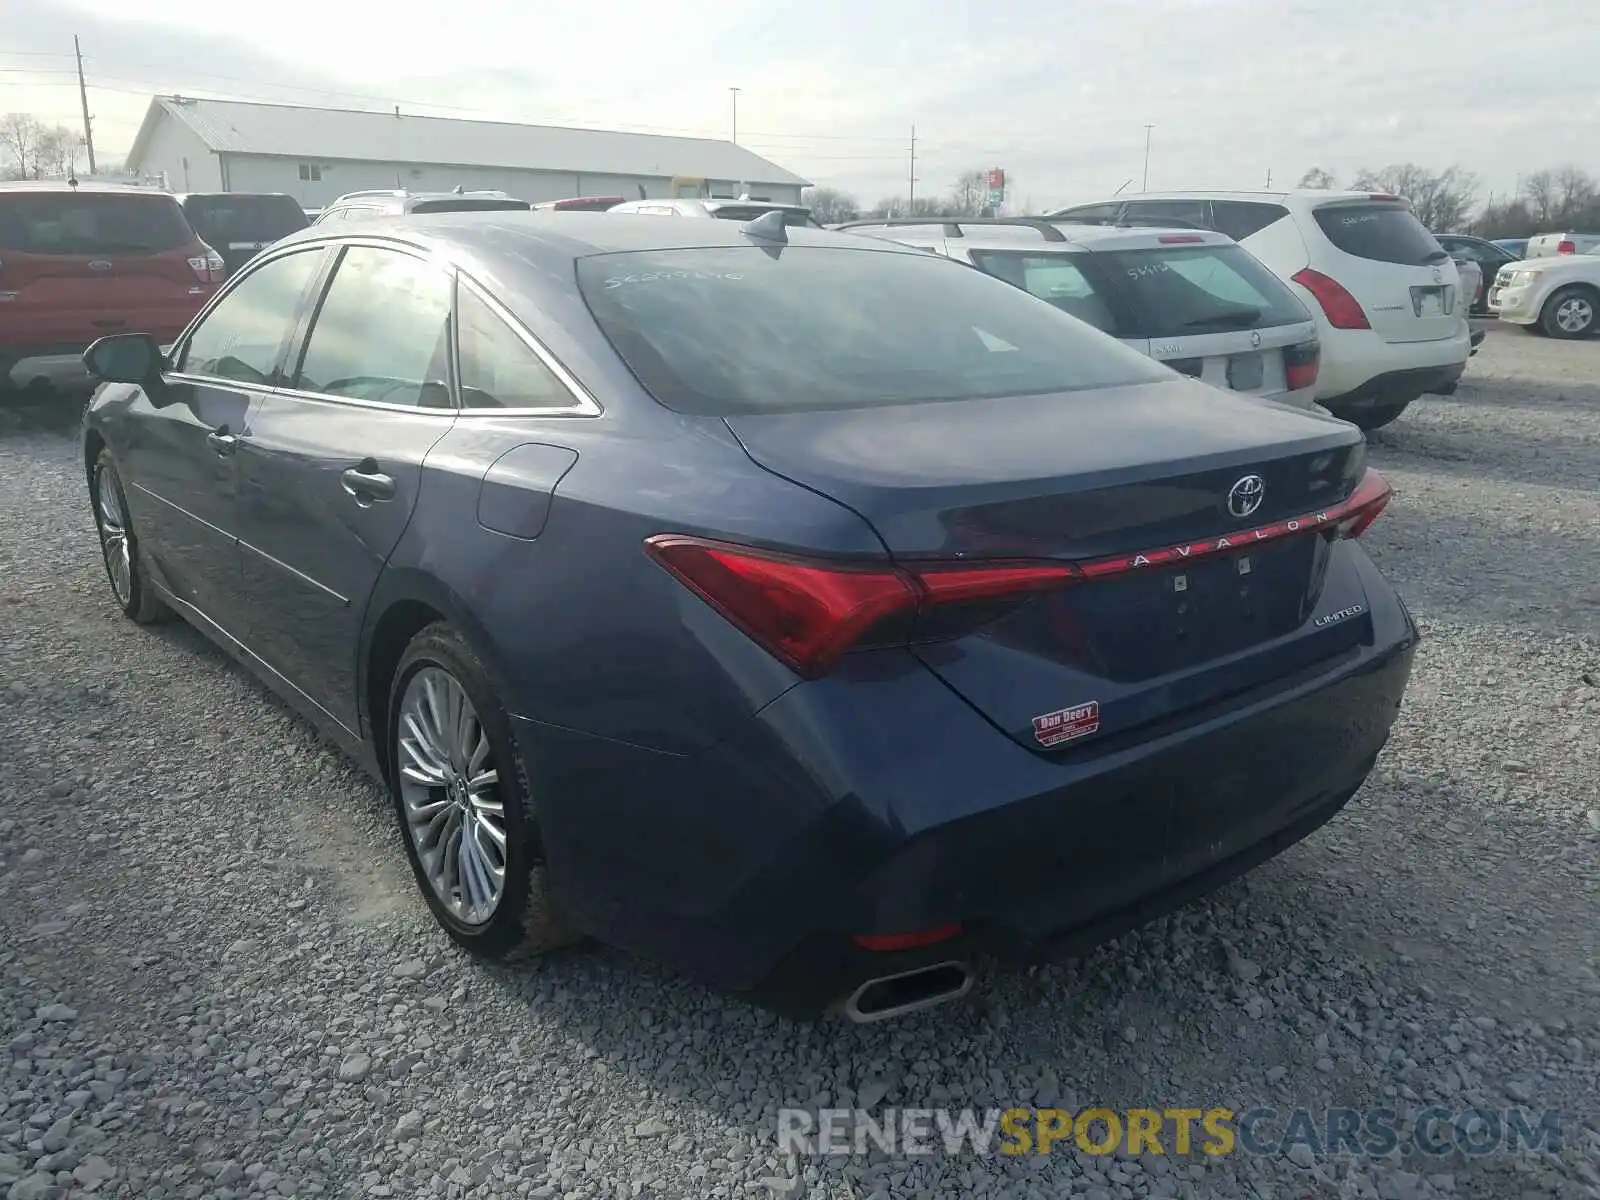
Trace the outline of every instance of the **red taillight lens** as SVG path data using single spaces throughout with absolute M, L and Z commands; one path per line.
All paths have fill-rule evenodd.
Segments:
M 1341 538 L 1359 538 L 1383 512 L 1392 498 L 1392 489 L 1383 476 L 1375 469 L 1368 468 L 1362 480 L 1350 497 L 1341 507 L 1344 512 L 1336 526 L 1337 536 Z
M 1320 343 L 1313 339 L 1285 348 L 1284 353 L 1286 384 L 1289 390 L 1300 390 L 1312 387 L 1317 382 L 1320 360 Z
M 1576 254 L 1576 247 L 1575 242 L 1568 240 L 1563 240 L 1558 244 L 1557 251 L 1557 255 L 1565 255 Z
M 1295 274 L 1292 279 L 1312 294 L 1324 312 L 1331 325 L 1336 329 L 1363 330 L 1371 328 L 1369 320 L 1355 297 L 1335 280 L 1308 267 Z
M 661 535 L 647 539 L 646 550 L 670 573 L 803 677 L 814 678 L 826 673 L 844 653 L 854 649 L 907 644 L 956 636 L 995 617 L 1002 608 L 1079 578 L 1073 565 L 1050 563 L 985 563 L 981 565 L 863 566 L 811 561 L 751 548 L 678 535 Z

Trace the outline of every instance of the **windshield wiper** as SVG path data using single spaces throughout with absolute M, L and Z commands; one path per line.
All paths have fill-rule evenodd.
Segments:
M 1212 314 L 1185 322 L 1185 328 L 1195 328 L 1217 326 L 1240 327 L 1252 324 L 1260 319 L 1263 314 L 1261 309 L 1253 307 L 1243 307 L 1236 309 Z

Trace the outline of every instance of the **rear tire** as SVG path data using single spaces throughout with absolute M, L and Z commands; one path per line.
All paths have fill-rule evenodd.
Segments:
M 148 584 L 138 539 L 133 527 L 119 473 L 109 450 L 103 448 L 95 461 L 91 485 L 91 500 L 102 550 L 102 558 L 115 600 L 125 615 L 138 624 L 149 624 L 172 618 L 173 612 Z
M 1412 399 L 1365 407 L 1357 410 L 1343 410 L 1339 407 L 1324 406 L 1335 416 L 1354 424 L 1364 431 L 1372 431 L 1392 423 L 1408 408 Z
M 1549 298 L 1542 309 L 1538 324 L 1547 335 L 1560 339 L 1582 339 L 1595 333 L 1600 312 L 1600 294 L 1585 286 L 1577 285 L 1561 288 Z
M 416 634 L 401 658 L 389 691 L 388 746 L 390 789 L 405 846 L 417 883 L 435 918 L 454 941 L 475 956 L 494 962 L 528 958 L 578 940 L 581 936 L 561 914 L 550 893 L 528 773 L 516 747 L 509 720 L 483 666 L 463 637 L 446 623 L 438 622 Z

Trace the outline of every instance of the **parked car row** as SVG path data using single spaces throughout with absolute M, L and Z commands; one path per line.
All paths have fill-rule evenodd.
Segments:
M 1285 390 L 1313 326 L 1258 264 L 1223 236 L 992 225 L 941 230 L 942 251 L 808 226 L 770 209 L 751 220 L 674 220 L 624 213 L 478 211 L 319 224 L 262 250 L 220 287 L 168 351 L 140 332 L 111 333 L 84 355 L 102 385 L 83 415 L 85 477 L 113 602 L 134 622 L 187 619 L 338 741 L 388 788 L 418 889 L 447 935 L 484 960 L 519 959 L 589 934 L 794 1015 L 880 1020 L 966 995 L 978 961 L 1047 940 L 1080 948 L 1119 934 L 1275 855 L 1336 815 L 1368 777 L 1398 715 L 1419 633 L 1359 541 L 1391 497 L 1354 426 L 1264 395 L 1281 370 Z M 1118 321 L 1167 321 L 1200 372 L 1261 372 L 1261 387 L 1212 388 L 1119 341 Z M 1230 336 L 1248 327 L 1282 357 L 1242 365 Z

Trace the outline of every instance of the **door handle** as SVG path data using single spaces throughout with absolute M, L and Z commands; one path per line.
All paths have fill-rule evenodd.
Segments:
M 344 471 L 340 477 L 345 491 L 356 498 L 367 502 L 392 500 L 396 493 L 396 485 L 392 476 L 376 471 L 369 472 L 352 468 Z
M 206 438 L 208 443 L 218 455 L 232 455 L 237 447 L 237 436 L 228 433 L 225 428 L 207 433 Z

